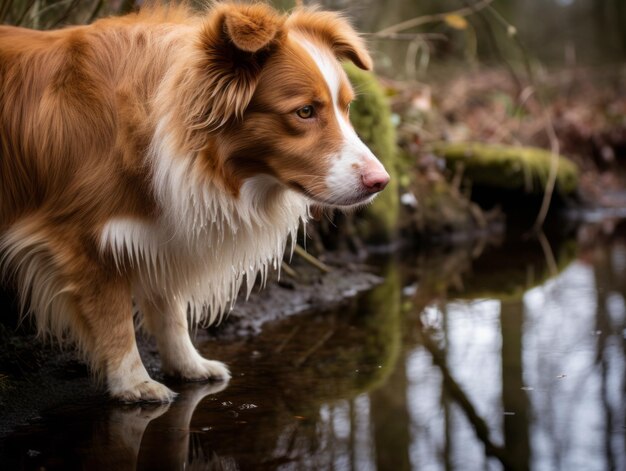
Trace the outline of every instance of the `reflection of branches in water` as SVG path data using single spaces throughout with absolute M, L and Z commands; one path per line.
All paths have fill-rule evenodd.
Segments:
M 540 243 L 546 262 L 551 277 L 557 276 L 559 271 L 558 266 L 551 247 L 549 242 L 543 230 L 538 230 L 537 237 Z
M 325 332 L 314 344 L 311 348 L 308 349 L 303 355 L 298 358 L 293 362 L 294 366 L 300 367 L 319 349 L 335 334 L 335 326 L 333 325 L 330 329 Z
M 587 252 L 587 260 L 592 261 L 593 268 L 579 265 L 577 269 L 551 283 L 546 287 L 542 302 L 533 307 L 534 315 L 534 330 L 529 336 L 543 339 L 536 351 L 559 352 L 556 361 L 550 356 L 541 355 L 536 358 L 538 375 L 534 386 L 540 385 L 546 392 L 535 397 L 536 425 L 552 446 L 554 467 L 565 465 L 569 453 L 588 440 L 581 432 L 580 420 L 592 418 L 601 428 L 595 432 L 599 443 L 604 443 L 603 454 L 598 448 L 597 453 L 605 457 L 608 469 L 621 469 L 619 460 L 624 448 L 615 448 L 614 434 L 623 420 L 620 400 L 612 397 L 616 392 L 614 385 L 621 382 L 621 371 L 612 367 L 620 364 L 623 357 L 616 356 L 613 340 L 621 341 L 622 330 L 611 330 L 609 295 L 618 292 L 623 296 L 623 290 L 615 286 L 612 279 L 614 273 L 610 265 L 611 251 L 606 245 L 601 245 Z M 568 372 L 567 384 L 554 383 L 557 373 Z M 571 289 L 573 275 L 575 283 L 573 287 L 586 290 L 584 297 Z M 590 303 L 580 307 L 580 298 Z M 549 336 L 536 334 L 551 331 Z
M 287 464 L 287 463 L 296 464 L 301 452 L 298 441 L 299 437 L 303 435 L 299 422 L 294 422 L 285 426 L 277 440 L 277 444 L 274 453 L 276 457 L 271 462 L 272 465 Z M 309 444 L 309 450 L 315 446 L 317 438 L 316 436 L 309 433 L 305 429 L 304 436 L 310 435 L 308 442 Z
M 525 314 L 523 300 L 519 299 L 501 303 L 500 315 L 501 351 L 502 405 L 505 411 L 515 411 L 513 416 L 505 417 L 504 424 L 504 444 L 511 458 L 515 462 L 517 469 L 527 471 L 530 467 L 531 452 L 529 432 L 530 406 L 524 382 L 523 339 Z
M 433 358 L 433 362 L 440 370 L 442 374 L 446 391 L 451 398 L 459 405 L 474 429 L 478 438 L 484 443 L 487 455 L 496 457 L 508 470 L 513 467 L 504 447 L 495 444 L 491 439 L 489 427 L 486 422 L 477 412 L 475 408 L 461 387 L 453 377 L 445 361 L 445 356 L 424 326 L 420 323 L 417 330 L 418 336 L 423 346 L 429 351 Z
M 579 325 L 567 335 L 563 335 L 562 313 L 554 316 L 554 321 L 542 329 L 554 333 L 544 338 L 540 351 L 553 351 L 557 345 L 562 361 L 542 357 L 537 367 L 539 372 L 538 380 L 542 389 L 553 392 L 536 397 L 536 404 L 539 410 L 537 422 L 542 423 L 550 442 L 554 444 L 554 464 L 558 467 L 564 466 L 568 451 L 576 446 L 576 436 L 574 432 L 577 424 L 572 413 L 568 413 L 565 420 L 559 420 L 560 411 L 566 406 L 568 411 L 576 411 L 585 410 L 586 397 L 584 393 L 601 380 L 601 370 L 595 361 L 590 358 L 582 361 L 575 356 L 584 345 L 589 345 L 590 335 L 597 336 L 594 326 L 585 322 L 592 320 L 591 316 L 577 317 Z M 572 292 L 566 289 L 571 282 L 571 277 L 563 276 L 553 281 L 551 285 L 543 288 L 547 291 L 542 304 L 537 310 L 544 319 L 546 311 L 553 314 L 563 310 L 563 306 L 572 306 Z M 595 279 L 595 292 L 599 295 L 603 288 L 602 278 L 598 276 L 604 269 L 598 270 L 596 261 L 596 272 L 592 284 Z M 559 387 L 554 384 L 555 379 L 567 381 L 568 385 Z M 601 311 L 601 300 L 594 307 Z M 568 372 L 568 377 L 561 376 L 564 372 Z M 581 318 L 586 324 L 580 324 Z M 575 375 L 570 374 L 571 369 Z M 544 399 L 540 403 L 539 398 Z
M 617 461 L 613 452 L 611 440 L 613 426 L 616 421 L 613 417 L 614 413 L 609 396 L 608 387 L 611 361 L 607 352 L 612 331 L 608 308 L 608 292 L 610 285 L 609 279 L 612 278 L 613 272 L 608 253 L 602 251 L 599 255 L 600 260 L 596 261 L 594 273 L 596 281 L 596 322 L 595 329 L 597 334 L 597 341 L 595 362 L 600 369 L 601 387 L 600 396 L 605 417 L 605 436 L 604 445 L 609 469 L 617 469 Z

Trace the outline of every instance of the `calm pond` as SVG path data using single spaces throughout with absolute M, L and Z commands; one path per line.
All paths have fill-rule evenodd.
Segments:
M 626 355 L 626 235 L 603 236 L 606 225 L 579 228 L 577 240 L 550 240 L 551 250 L 535 241 L 511 241 L 498 246 L 459 249 L 442 253 L 403 254 L 401 262 L 388 260 L 381 263 L 385 281 L 381 286 L 331 312 L 297 316 L 266 325 L 260 335 L 234 341 L 213 341 L 200 348 L 208 355 L 214 355 L 230 365 L 235 376 L 226 387 L 207 384 L 173 385 L 182 394 L 172 406 L 115 406 L 102 400 L 80 405 L 67 405 L 43 412 L 40 419 L 1 440 L 3 469 L 226 469 L 349 469 L 360 470 L 449 469 L 626 470 Z

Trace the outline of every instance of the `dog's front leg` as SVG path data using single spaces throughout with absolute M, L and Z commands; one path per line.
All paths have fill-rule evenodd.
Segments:
M 105 376 L 109 392 L 113 398 L 126 402 L 138 402 L 142 401 L 167 403 L 173 400 L 175 393 L 162 384 L 151 379 L 142 362 L 137 347 L 133 319 L 130 289 L 127 282 L 112 275 L 104 275 L 97 270 L 92 270 L 82 279 L 76 295 L 78 307 L 77 314 L 83 322 L 83 335 L 79 336 L 79 341 L 82 351 L 86 352 L 96 372 Z
M 97 376 L 105 381 L 113 398 L 127 402 L 149 401 L 154 402 L 171 402 L 175 394 L 166 387 L 150 378 L 139 356 L 135 338 L 129 280 L 110 264 L 98 256 L 96 249 L 78 242 L 82 238 L 73 232 L 72 228 L 51 226 L 44 218 L 35 216 L 15 224 L 0 240 L 1 265 L 17 282 L 24 309 L 32 313 L 36 320 L 39 332 L 44 336 L 53 335 L 61 339 L 68 337 L 75 342 Z
M 191 341 L 187 317 L 187 302 L 179 299 L 171 298 L 166 298 L 160 295 L 144 295 L 138 297 L 137 301 L 144 317 L 144 324 L 150 334 L 155 336 L 162 362 L 162 369 L 165 374 L 178 377 L 190 381 L 198 381 L 207 380 L 226 381 L 231 377 L 228 368 L 222 362 L 204 359 L 198 352 Z

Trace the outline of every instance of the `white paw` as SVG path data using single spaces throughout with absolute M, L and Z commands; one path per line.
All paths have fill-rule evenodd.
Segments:
M 184 368 L 180 368 L 176 373 L 176 375 L 187 381 L 203 381 L 207 380 L 227 382 L 231 376 L 228 368 L 224 363 L 217 361 L 209 360 L 199 357 L 192 363 L 187 364 Z
M 112 385 L 109 388 L 109 392 L 114 399 L 127 403 L 142 402 L 171 403 L 177 394 L 164 385 L 151 379 L 147 379 L 131 384 L 127 384 L 123 386 L 119 385 L 117 387 Z

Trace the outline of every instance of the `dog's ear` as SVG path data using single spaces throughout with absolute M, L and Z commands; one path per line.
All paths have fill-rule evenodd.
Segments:
M 224 32 L 228 38 L 238 50 L 254 53 L 266 47 L 273 41 L 284 22 L 284 18 L 268 6 L 263 4 L 253 4 L 249 5 L 226 5 L 222 7 L 223 23 Z
M 347 20 L 338 13 L 318 11 L 310 8 L 296 10 L 291 14 L 286 23 L 287 27 L 313 36 L 321 40 L 330 47 L 339 59 L 346 59 L 351 61 L 360 68 L 364 70 L 371 70 L 373 66 L 372 60 L 362 39 L 351 26 Z
M 183 112 L 186 117 L 186 125 L 189 130 L 215 130 L 235 118 L 242 116 L 253 95 L 262 67 L 283 36 L 284 17 L 265 4 L 226 4 L 215 5 L 200 27 L 194 49 L 191 70 L 187 70 L 179 85 L 192 91 L 184 97 Z

